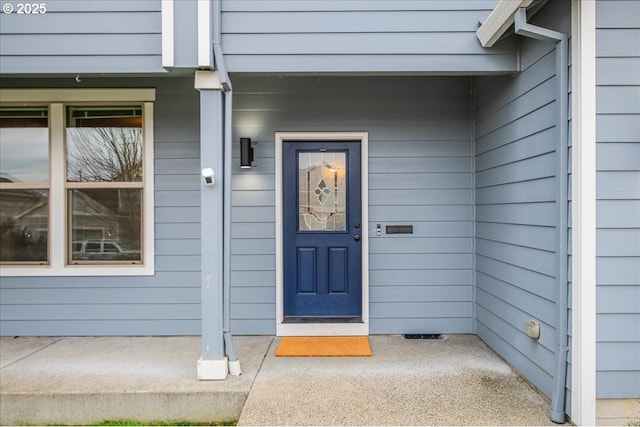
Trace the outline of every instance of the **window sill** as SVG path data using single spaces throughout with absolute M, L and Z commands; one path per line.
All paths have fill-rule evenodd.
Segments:
M 32 266 L 16 267 L 4 266 L 0 267 L 0 277 L 35 277 L 58 276 L 150 276 L 155 274 L 155 270 L 153 265 L 103 266 L 86 266 L 88 265 L 76 266 L 55 267 L 49 266 L 37 266 Z

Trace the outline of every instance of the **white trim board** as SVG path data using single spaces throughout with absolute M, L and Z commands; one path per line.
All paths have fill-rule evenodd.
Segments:
M 492 47 L 514 22 L 514 14 L 518 9 L 528 7 L 534 0 L 501 0 L 476 32 L 477 37 L 484 48 Z
M 596 389 L 596 75 L 596 3 L 591 1 L 571 0 L 572 53 L 572 174 L 571 178 L 572 198 L 572 296 L 572 321 L 571 396 L 572 420 L 578 425 L 596 425 Z
M 368 216 L 368 132 L 277 132 L 275 136 L 276 186 L 275 190 L 276 198 L 276 322 L 276 336 L 313 336 L 344 335 L 369 335 L 369 279 Z M 352 140 L 361 142 L 361 170 L 362 236 L 362 323 L 283 323 L 284 314 L 283 287 L 283 173 L 283 142 L 293 140 L 300 142 Z

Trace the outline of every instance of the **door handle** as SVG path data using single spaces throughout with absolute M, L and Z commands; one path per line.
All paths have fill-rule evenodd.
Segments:
M 360 241 L 360 235 L 356 234 L 354 237 L 355 242 L 356 241 Z

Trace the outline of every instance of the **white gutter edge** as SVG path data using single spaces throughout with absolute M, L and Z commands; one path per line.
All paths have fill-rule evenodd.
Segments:
M 501 0 L 476 32 L 477 37 L 484 48 L 492 47 L 514 22 L 514 14 L 518 9 L 528 7 L 534 0 Z

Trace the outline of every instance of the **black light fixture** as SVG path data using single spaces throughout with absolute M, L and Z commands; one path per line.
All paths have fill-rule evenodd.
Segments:
M 252 163 L 254 159 L 254 151 L 251 145 L 251 138 L 240 138 L 240 168 L 252 168 Z

